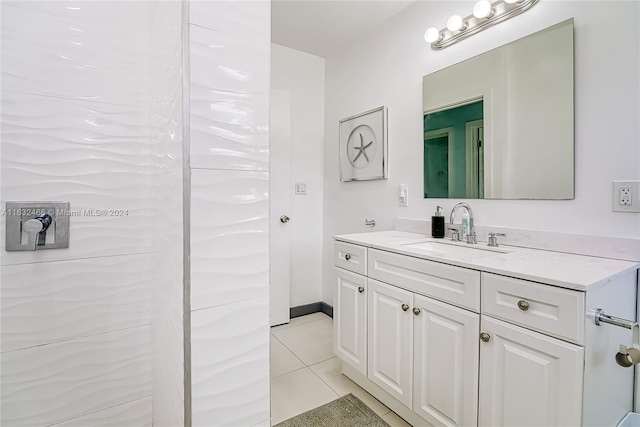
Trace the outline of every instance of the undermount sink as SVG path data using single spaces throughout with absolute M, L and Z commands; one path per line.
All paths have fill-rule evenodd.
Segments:
M 429 241 L 427 242 L 404 244 L 404 247 L 416 250 L 430 252 L 436 256 L 469 258 L 473 259 L 491 257 L 507 253 L 507 251 L 485 247 L 471 246 L 463 246 L 458 244 Z

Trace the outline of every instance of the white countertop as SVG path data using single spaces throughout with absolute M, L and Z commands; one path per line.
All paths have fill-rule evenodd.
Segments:
M 498 274 L 549 284 L 575 290 L 584 291 L 598 287 L 621 275 L 640 268 L 640 264 L 634 262 L 540 250 L 501 245 L 497 248 L 488 248 L 485 243 L 480 242 L 476 245 L 469 245 L 465 243 L 452 242 L 448 239 L 436 239 L 422 234 L 399 231 L 373 232 L 333 236 L 337 240 L 405 255 Z M 467 247 L 500 251 L 491 256 L 478 258 L 444 254 L 408 247 L 409 244 L 429 241 Z

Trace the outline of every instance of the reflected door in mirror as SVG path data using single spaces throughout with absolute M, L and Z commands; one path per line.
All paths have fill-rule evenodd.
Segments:
M 464 102 L 460 105 L 429 113 L 424 115 L 424 198 L 474 198 L 483 197 L 484 175 L 484 143 L 483 101 L 481 99 Z

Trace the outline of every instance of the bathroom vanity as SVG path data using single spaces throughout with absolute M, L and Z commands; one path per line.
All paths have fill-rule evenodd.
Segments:
M 489 247 L 482 243 L 470 245 L 399 230 L 335 236 L 334 351 L 343 360 L 343 373 L 415 426 L 455 426 L 543 426 L 616 425 L 633 406 L 634 369 L 616 365 L 615 356 L 621 344 L 631 346 L 631 330 L 609 325 L 595 325 L 593 312 L 600 307 L 607 314 L 632 320 L 636 318 L 636 294 L 639 264 L 632 262 L 505 246 Z

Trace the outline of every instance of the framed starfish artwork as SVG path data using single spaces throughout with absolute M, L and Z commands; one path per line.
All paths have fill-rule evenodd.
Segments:
M 383 106 L 342 120 L 340 120 L 339 132 L 340 138 L 340 181 L 357 181 L 381 179 L 387 179 L 387 108 Z

